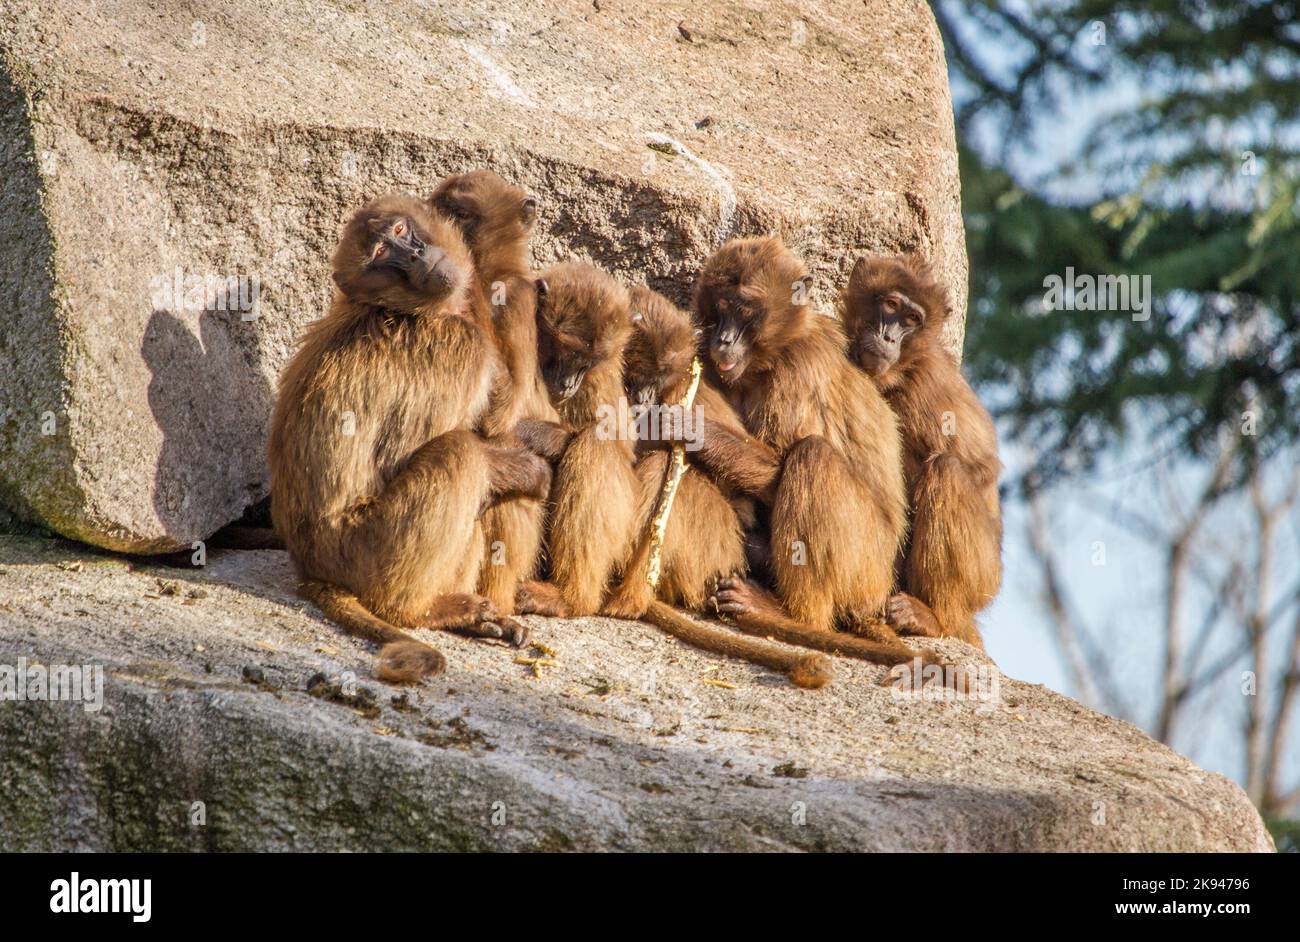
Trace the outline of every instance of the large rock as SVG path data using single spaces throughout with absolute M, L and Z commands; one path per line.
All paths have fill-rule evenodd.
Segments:
M 29 537 L 0 537 L 0 665 L 102 665 L 105 675 L 103 706 L 96 712 L 77 702 L 0 702 L 0 846 L 7 850 L 452 850 L 577 849 L 695 850 L 1269 851 L 1271 840 L 1243 791 L 1122 722 L 1097 714 L 1045 688 L 1003 678 L 993 700 L 942 703 L 908 700 L 877 684 L 883 669 L 838 660 L 836 682 L 822 691 L 800 691 L 769 672 L 688 649 L 643 625 L 600 619 L 531 621 L 535 638 L 551 650 L 538 678 L 515 650 L 443 635 L 433 639 L 449 657 L 448 673 L 405 694 L 370 680 L 371 655 L 292 597 L 288 560 L 279 552 L 213 554 L 206 569 L 164 569 Z M 957 641 L 943 650 L 970 665 L 985 663 Z M 329 683 L 304 692 L 317 672 Z
M 940 41 L 927 5 L 913 0 L 687 5 L 643 0 L 578 0 L 540 5 L 510 0 L 483 5 L 390 0 L 382 9 L 340 0 L 235 1 L 197 6 L 181 0 L 118 0 L 112 3 L 15 0 L 0 7 L 0 502 L 14 514 L 80 540 L 131 553 L 165 551 L 205 537 L 267 493 L 264 440 L 274 382 L 301 327 L 321 314 L 329 295 L 326 261 L 342 218 L 365 198 L 392 188 L 426 191 L 444 174 L 486 164 L 532 189 L 542 199 L 537 264 L 575 252 L 684 300 L 703 256 L 724 237 L 779 229 L 809 260 L 819 277 L 818 300 L 828 307 L 857 250 L 919 248 L 933 255 L 963 312 L 966 276 L 951 110 Z

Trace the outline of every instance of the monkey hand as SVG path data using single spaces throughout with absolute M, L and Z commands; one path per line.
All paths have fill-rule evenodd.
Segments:
M 516 424 L 514 434 L 523 445 L 534 453 L 551 461 L 559 459 L 567 447 L 573 433 L 560 424 L 544 420 L 524 419 Z
M 702 445 L 704 432 L 704 420 L 699 410 L 687 409 L 681 406 L 656 406 L 651 416 L 647 435 L 644 440 L 647 445 L 665 450 L 677 444 L 685 445 L 688 451 L 698 451 Z
M 552 474 L 550 465 L 546 460 L 524 447 L 487 443 L 490 464 L 489 473 L 491 499 L 496 502 L 520 497 L 542 499 L 549 495 Z

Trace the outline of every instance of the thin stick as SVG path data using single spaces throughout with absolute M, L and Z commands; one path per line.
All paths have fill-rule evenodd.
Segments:
M 647 573 L 647 579 L 651 589 L 656 589 L 660 580 L 663 544 L 670 515 L 676 493 L 686 469 L 685 447 L 681 442 L 673 442 L 670 460 L 655 513 L 651 521 L 651 542 Z M 680 405 L 683 410 L 692 409 L 702 373 L 701 361 L 695 356 L 691 366 L 690 382 Z

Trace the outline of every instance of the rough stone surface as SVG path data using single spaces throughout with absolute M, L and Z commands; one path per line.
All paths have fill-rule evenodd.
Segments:
M 446 173 L 486 164 L 534 190 L 541 200 L 537 264 L 575 253 L 685 299 L 703 256 L 723 237 L 779 230 L 807 257 L 818 276 L 817 300 L 828 308 L 857 251 L 917 248 L 932 255 L 963 312 L 966 277 L 951 110 L 939 34 L 923 0 L 753 0 L 743 5 L 690 5 L 644 0 L 461 3 L 391 0 L 381 9 L 347 0 L 195 3 L 172 0 L 15 0 L 0 7 L 0 487 L 8 511 L 90 544 L 132 552 L 163 552 L 205 537 L 266 494 L 264 439 L 273 385 L 301 327 L 321 314 L 329 296 L 326 259 L 346 212 L 382 190 L 426 191 Z M 181 277 L 243 278 L 247 301 L 258 284 L 256 312 L 196 292 L 163 290 Z
M 836 683 L 819 693 L 795 689 L 771 673 L 690 650 L 640 624 L 601 619 L 528 621 L 556 663 L 536 677 L 512 649 L 441 635 L 434 638 L 451 662 L 446 674 L 406 694 L 370 680 L 370 655 L 290 595 L 290 570 L 282 552 L 217 552 L 202 570 L 133 563 L 64 542 L 0 536 L 0 664 L 102 664 L 107 675 L 104 707 L 89 713 L 79 703 L 0 702 L 0 848 L 7 850 L 521 850 L 694 850 L 1269 851 L 1273 844 L 1241 789 L 1150 739 L 1131 725 L 1094 713 L 1044 687 L 1003 679 L 996 701 L 944 703 L 905 700 L 878 684 L 882 669 L 838 661 Z M 377 711 L 364 711 L 303 692 L 318 671 L 373 692 Z M 970 665 L 980 657 L 957 642 L 945 642 L 944 652 Z

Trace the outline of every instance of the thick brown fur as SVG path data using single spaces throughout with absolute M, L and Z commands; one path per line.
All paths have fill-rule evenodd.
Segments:
M 389 195 L 364 206 L 347 222 L 332 262 L 336 293 L 326 316 L 312 325 L 281 378 L 269 443 L 273 521 L 292 558 L 305 594 L 351 634 L 382 643 L 377 673 L 382 679 L 406 683 L 439 672 L 445 663 L 438 652 L 406 635 L 401 628 L 441 628 L 523 644 L 527 632 L 474 591 L 485 545 L 478 515 L 497 501 L 546 494 L 550 478 L 548 465 L 530 451 L 477 435 L 500 365 L 484 332 L 469 311 L 467 290 L 473 266 L 458 229 L 413 196 Z
M 632 331 L 628 293 L 609 276 L 589 266 L 568 262 L 548 269 L 540 278 L 546 289 L 539 308 L 543 373 L 563 422 L 576 430 L 557 468 L 554 491 L 556 505 L 550 534 L 554 578 L 574 614 L 593 614 L 605 607 L 610 581 L 622 573 L 635 578 L 628 565 L 635 546 L 645 547 L 644 535 L 663 476 L 655 480 L 634 471 L 634 443 L 624 391 L 623 356 Z M 800 686 L 817 689 L 832 680 L 832 670 L 828 660 L 745 638 L 695 621 L 649 594 L 627 604 L 624 617 L 640 617 L 686 643 L 779 670 Z M 700 604 L 704 597 L 704 585 L 679 581 L 682 599 Z M 682 529 L 691 526 L 687 517 L 674 514 L 679 529 L 669 528 L 680 542 Z M 636 573 L 644 583 L 643 567 Z
M 898 560 L 898 574 L 905 592 L 896 593 L 889 602 L 889 621 L 901 632 L 956 637 L 983 648 L 975 614 L 989 604 L 1000 588 L 1002 527 L 997 482 L 1001 467 L 993 421 L 963 377 L 956 361 L 940 344 L 941 330 L 950 310 L 947 295 L 922 258 L 910 255 L 859 259 L 843 294 L 845 328 L 850 339 L 850 356 L 870 376 L 898 418 L 902 433 L 905 477 L 910 497 L 911 532 Z
M 702 610 L 710 590 L 720 578 L 746 569 L 741 522 L 727 497 L 702 468 L 689 466 L 679 485 L 664 538 L 658 597 L 665 602 L 698 611 Z M 631 289 L 633 329 L 625 354 L 624 385 L 629 398 L 640 407 L 680 404 L 689 386 L 691 364 L 697 349 L 698 331 L 689 314 L 647 287 Z M 606 606 L 607 614 L 630 618 L 638 618 L 653 596 L 646 578 L 650 549 L 648 534 L 642 534 L 624 578 Z M 665 442 L 638 442 L 637 474 L 640 487 L 637 518 L 648 522 L 659 499 L 669 460 Z M 696 415 L 707 413 L 717 422 L 729 422 L 735 429 L 741 422 L 715 388 L 702 380 L 696 394 Z
M 495 345 L 506 367 L 498 375 L 483 423 L 483 432 L 490 436 L 515 434 L 521 422 L 549 424 L 557 421 L 537 365 L 536 294 L 528 262 L 530 237 L 536 218 L 536 199 L 489 170 L 477 170 L 444 178 L 428 199 L 432 206 L 459 226 L 473 258 L 476 276 L 469 292 L 474 311 Z M 543 501 L 523 499 L 500 503 L 484 513 L 483 528 L 487 547 L 478 588 L 503 613 L 568 614 L 554 586 L 533 580 L 541 554 L 546 509 Z
M 636 526 L 638 482 L 633 467 L 633 443 L 630 436 L 617 427 L 617 417 L 628 412 L 623 392 L 622 357 L 631 329 L 627 291 L 609 275 L 589 265 L 567 261 L 543 271 L 538 286 L 543 293 L 539 305 L 539 346 L 542 372 L 560 420 L 574 432 L 556 468 L 549 542 L 552 576 L 573 615 L 592 615 L 601 608 L 610 580 L 624 568 L 632 545 Z
M 871 382 L 846 360 L 844 336 L 836 320 L 817 314 L 806 300 L 811 278 L 803 264 L 775 237 L 732 240 L 708 258 L 696 288 L 695 307 L 709 342 L 711 378 L 720 385 L 760 447 L 739 440 L 724 429 L 707 424 L 700 460 L 732 484 L 769 504 L 775 597 L 751 581 L 724 579 L 714 597 L 715 606 L 749 632 L 885 664 L 905 663 L 916 656 L 881 622 L 894 582 L 893 563 L 905 534 L 906 512 L 899 434 L 892 412 Z M 869 637 L 857 637 L 834 630 L 846 627 Z

